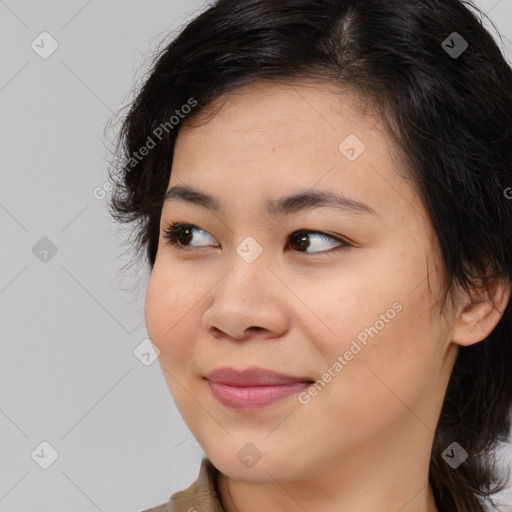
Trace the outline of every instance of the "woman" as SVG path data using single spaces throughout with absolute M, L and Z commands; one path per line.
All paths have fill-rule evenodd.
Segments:
M 152 511 L 380 511 L 425 512 L 484 511 L 484 501 L 500 488 L 491 448 L 508 436 L 510 427 L 512 331 L 511 289 L 512 239 L 512 72 L 494 41 L 467 4 L 457 1 L 417 0 L 219 0 L 190 22 L 160 55 L 127 116 L 120 135 L 122 151 L 111 208 L 116 220 L 136 223 L 136 248 L 145 251 L 151 269 L 145 308 L 148 335 L 156 347 L 166 382 L 183 418 L 205 452 L 197 481 Z

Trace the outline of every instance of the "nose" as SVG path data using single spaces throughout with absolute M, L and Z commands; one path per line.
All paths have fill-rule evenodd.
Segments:
M 273 271 L 268 268 L 267 263 L 263 258 L 258 258 L 255 262 L 249 263 L 240 258 L 236 257 L 231 268 L 212 290 L 210 307 L 205 311 L 202 320 L 203 328 L 212 336 L 218 339 L 225 338 L 241 341 L 250 338 L 272 338 L 281 336 L 289 328 L 289 318 L 285 310 L 286 298 L 286 289 L 275 275 Z

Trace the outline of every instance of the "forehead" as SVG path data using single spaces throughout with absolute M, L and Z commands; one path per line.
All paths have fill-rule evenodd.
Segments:
M 373 155 L 386 149 L 388 138 L 377 116 L 363 112 L 363 103 L 354 92 L 316 83 L 302 82 L 286 84 L 279 83 L 257 82 L 237 89 L 222 96 L 204 108 L 197 117 L 185 118 L 175 145 L 175 158 L 182 159 L 186 157 L 187 163 L 208 157 L 214 161 L 217 156 L 231 160 L 239 160 L 244 154 L 248 156 L 240 163 L 249 163 L 251 153 L 264 158 L 275 153 L 280 157 L 284 151 L 290 161 L 299 160 L 298 154 L 303 155 L 307 161 L 318 158 L 320 153 L 332 163 L 343 163 L 340 159 L 343 155 L 339 146 L 348 136 L 352 140 L 360 139 L 359 152 L 364 145 L 366 156 L 368 148 Z M 354 161 L 351 167 L 355 168 L 358 164 Z
M 228 130 L 228 125 L 238 126 L 243 125 L 248 134 L 253 127 L 255 136 L 267 134 L 276 137 L 281 133 L 288 138 L 292 133 L 315 131 L 325 129 L 336 130 L 341 129 L 339 117 L 346 118 L 351 125 L 355 119 L 366 120 L 372 127 L 379 123 L 378 117 L 371 107 L 371 101 L 364 98 L 352 89 L 310 81 L 298 81 L 286 83 L 269 81 L 259 81 L 236 89 L 221 96 L 202 109 L 199 113 L 184 121 L 180 133 L 200 128 L 206 125 L 223 126 Z M 331 124 L 334 117 L 337 124 Z M 289 123 L 292 119 L 297 125 Z
M 184 123 L 177 138 L 169 187 L 187 184 L 241 207 L 257 196 L 261 204 L 270 199 L 300 190 L 311 189 L 331 190 L 368 203 L 377 211 L 384 212 L 405 195 L 413 202 L 418 201 L 412 195 L 401 191 L 407 184 L 395 171 L 394 148 L 379 118 L 365 110 L 359 96 L 352 92 L 312 83 L 292 83 L 288 84 L 258 83 L 242 87 L 221 97 L 204 111 L 206 117 Z

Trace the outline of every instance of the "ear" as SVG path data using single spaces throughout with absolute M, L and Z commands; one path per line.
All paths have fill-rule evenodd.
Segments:
M 459 345 L 468 346 L 483 340 L 490 334 L 499 322 L 508 303 L 511 293 L 511 282 L 501 279 L 496 279 L 486 286 L 474 290 L 473 297 L 465 292 L 457 309 L 457 318 L 452 330 L 452 334 L 451 341 Z

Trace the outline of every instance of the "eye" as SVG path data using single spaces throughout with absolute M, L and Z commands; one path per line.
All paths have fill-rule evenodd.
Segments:
M 339 238 L 321 232 L 309 230 L 300 230 L 290 235 L 290 239 L 294 242 L 289 244 L 298 247 L 299 252 L 313 253 L 320 252 L 334 252 L 350 246 L 350 244 Z M 308 251 L 302 251 L 302 249 L 310 249 L 308 248 L 319 249 L 319 250 Z
M 290 235 L 290 245 L 299 252 L 309 253 L 336 252 L 352 245 L 351 244 L 339 238 L 322 232 L 311 230 L 299 230 Z M 183 250 L 188 250 L 191 248 L 208 246 L 208 238 L 212 241 L 216 240 L 205 231 L 191 224 L 185 223 L 174 223 L 164 230 L 164 237 L 170 245 Z M 193 244 L 194 234 L 198 234 L 199 241 Z M 313 248 L 313 251 L 306 250 Z M 201 240 L 206 243 L 201 244 Z M 219 246 L 214 243 L 213 246 Z
M 209 236 L 211 240 L 215 240 L 208 233 L 191 224 L 181 223 L 176 223 L 170 225 L 164 232 L 164 238 L 168 240 L 169 244 L 181 248 L 182 246 L 191 247 L 190 243 L 195 233 L 199 233 L 206 236 L 201 236 L 198 238 L 203 240 Z

